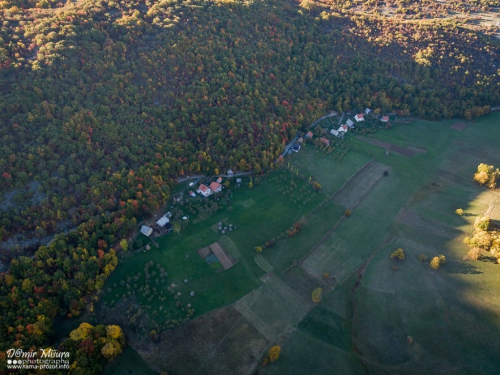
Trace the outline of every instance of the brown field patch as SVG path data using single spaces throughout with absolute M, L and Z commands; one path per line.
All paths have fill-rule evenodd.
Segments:
M 399 222 L 406 225 L 447 238 L 451 239 L 455 239 L 462 235 L 461 231 L 455 228 L 449 226 L 445 224 L 438 220 L 428 217 L 424 217 L 419 214 L 411 209 L 408 209 L 403 212 L 398 213 L 397 217 Z
M 209 254 L 210 256 L 210 249 L 209 247 L 205 247 L 198 250 L 197 251 L 201 258 L 205 259 Z
M 416 154 L 422 152 L 420 151 L 415 151 L 414 149 L 406 148 L 401 147 L 393 144 L 370 138 L 358 135 L 356 138 L 362 141 L 385 149 L 399 154 L 403 156 L 409 157 L 413 157 Z M 416 146 L 411 146 L 414 147 Z
M 218 259 L 225 269 L 228 269 L 232 267 L 236 262 L 231 261 L 231 260 L 221 247 L 218 242 L 217 242 L 210 245 L 210 248 L 214 254 Z
M 139 343 L 131 343 L 135 350 L 157 371 L 164 371 L 170 374 L 245 374 L 250 370 L 256 359 L 260 358 L 262 352 L 268 344 L 268 340 L 254 328 L 234 306 L 230 306 L 213 311 L 179 327 L 162 333 L 159 343 L 154 343 L 149 339 Z
M 461 132 L 462 131 L 467 127 L 467 124 L 459 122 L 457 122 L 450 126 L 450 128 Z
M 333 201 L 347 208 L 353 209 L 358 205 L 373 188 L 383 177 L 384 171 L 390 171 L 391 168 L 377 161 L 373 161 L 366 164 L 351 177 L 346 184 L 333 195 Z

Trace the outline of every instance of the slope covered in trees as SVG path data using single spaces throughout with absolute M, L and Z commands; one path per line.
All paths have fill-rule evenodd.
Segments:
M 53 319 L 57 314 L 77 316 L 116 265 L 117 243 L 137 224 L 136 218 L 151 214 L 167 202 L 175 177 L 189 173 L 216 174 L 228 168 L 243 171 L 268 169 L 295 131 L 331 109 L 352 110 L 369 107 L 382 113 L 396 109 L 433 120 L 453 116 L 471 118 L 489 111 L 489 105 L 500 103 L 498 59 L 499 43 L 462 25 L 456 20 L 392 20 L 387 18 L 340 11 L 337 7 L 309 2 L 250 1 L 246 2 L 182 0 L 152 2 L 84 0 L 65 4 L 44 1 L 0 1 L 3 18 L 0 30 L 0 245 L 4 262 L 18 258 L 1 277 L 0 318 L 1 350 L 14 344 L 26 347 L 48 340 Z M 60 232 L 53 242 L 38 249 L 33 257 L 18 257 L 24 248 L 32 250 Z

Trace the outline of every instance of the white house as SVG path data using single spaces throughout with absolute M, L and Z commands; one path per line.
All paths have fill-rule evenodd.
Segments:
M 354 127 L 354 123 L 351 119 L 347 119 L 346 124 L 349 128 L 354 128 L 355 126 Z
M 151 227 L 144 225 L 142 225 L 141 229 L 141 233 L 149 237 L 152 234 L 153 230 Z
M 197 190 L 197 192 L 205 197 L 207 197 L 211 195 L 212 194 L 212 190 L 211 192 L 210 188 L 203 184 L 201 184 Z
M 356 114 L 355 117 L 354 117 L 357 122 L 365 121 L 364 120 L 364 114 L 360 113 L 362 114 Z
M 163 227 L 169 222 L 169 219 L 165 216 L 167 215 L 165 215 L 161 217 L 156 223 L 158 226 Z
M 367 115 L 372 112 L 371 109 L 367 108 L 366 107 L 365 112 Z

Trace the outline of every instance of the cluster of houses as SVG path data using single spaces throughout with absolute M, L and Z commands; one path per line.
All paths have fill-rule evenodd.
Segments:
M 140 228 L 141 233 L 148 237 L 152 235 L 156 231 L 155 235 L 161 235 L 170 232 L 173 228 L 172 223 L 169 221 L 172 216 L 171 212 L 168 212 L 156 221 L 156 225 L 149 226 L 147 225 L 142 225 L 141 230 Z
M 219 177 L 216 181 L 212 182 L 208 187 L 204 184 L 199 185 L 198 190 L 197 188 L 196 192 L 205 197 L 207 197 L 222 190 L 222 184 L 221 186 L 222 181 L 222 177 Z M 194 197 L 195 196 L 197 196 L 192 192 L 190 192 L 190 195 Z
M 332 129 L 329 133 L 339 138 L 343 138 L 346 133 L 351 129 L 355 129 L 355 122 L 358 123 L 365 121 L 365 115 L 371 114 L 372 110 L 367 107 L 363 113 L 359 113 L 354 116 L 354 121 L 348 118 L 345 124 L 340 125 L 338 129 Z M 300 137 L 291 147 L 291 151 L 295 152 L 299 152 L 301 145 L 305 138 L 313 138 L 313 133 L 309 130 L 304 137 Z M 323 144 L 327 145 L 331 144 L 329 140 L 321 136 L 320 140 Z M 384 116 L 380 118 L 380 122 L 388 122 L 390 117 Z M 333 111 L 332 110 L 331 115 L 337 115 L 337 112 Z

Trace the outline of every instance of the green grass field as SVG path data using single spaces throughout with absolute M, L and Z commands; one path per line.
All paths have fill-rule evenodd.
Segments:
M 500 114 L 495 114 L 480 119 L 460 133 L 448 127 L 456 121 L 431 122 L 419 121 L 379 131 L 373 138 L 402 146 L 410 145 L 427 150 L 410 158 L 395 154 L 385 155 L 384 150 L 355 139 L 348 139 L 352 146 L 341 161 L 308 145 L 284 160 L 289 170 L 277 170 L 259 186 L 234 190 L 232 209 L 223 208 L 208 218 L 191 225 L 179 235 L 171 234 L 160 241 L 160 248 L 137 254 L 123 260 L 106 285 L 111 288 L 104 300 L 109 303 L 128 291 L 119 280 L 143 271 L 145 263 L 151 261 L 168 271 L 167 284 L 175 283 L 181 294 L 174 303 L 137 297 L 157 323 L 168 314 L 175 315 L 177 302 L 192 305 L 198 315 L 235 302 L 233 306 L 254 330 L 282 347 L 281 358 L 264 369 L 268 374 L 355 374 L 359 373 L 404 374 L 495 374 L 500 365 L 495 349 L 500 347 L 500 298 L 497 292 L 500 266 L 490 261 L 467 262 L 462 259 L 468 249 L 461 240 L 471 232 L 474 219 L 488 211 L 499 216 L 499 194 L 477 186 L 471 179 L 480 162 L 500 166 L 497 141 L 500 137 Z M 345 208 L 330 198 L 360 168 L 373 158 L 389 168 L 389 174 L 372 185 L 360 174 L 340 192 L 356 203 L 351 216 L 342 220 L 334 232 L 329 232 L 343 215 Z M 220 243 L 238 263 L 226 272 L 214 272 L 195 251 L 216 241 Z M 420 262 L 416 257 L 421 254 L 433 257 L 443 253 L 448 261 L 438 270 L 431 270 L 428 262 Z M 223 219 L 238 226 L 237 230 L 222 237 L 212 226 Z M 316 305 L 311 303 L 310 292 L 320 284 L 326 289 L 322 301 Z M 288 238 L 283 235 L 297 220 L 304 225 L 296 236 Z M 397 262 L 388 257 L 398 246 L 404 249 L 407 259 Z M 308 187 L 309 175 L 324 188 L 318 194 Z M 246 337 L 231 329 L 226 336 L 236 344 Z M 254 248 L 272 239 L 277 241 L 258 255 Z M 325 287 L 324 272 L 336 278 L 335 287 Z M 202 367 L 207 373 L 216 359 L 211 357 Z M 260 277 L 269 270 L 273 273 L 263 285 Z M 196 321 L 185 323 L 186 330 L 194 329 Z M 262 362 L 265 352 L 254 358 L 254 363 Z M 457 207 L 466 211 L 462 217 L 455 214 Z M 196 292 L 195 297 L 188 297 L 189 289 Z M 301 266 L 289 268 L 295 260 Z M 413 337 L 413 345 L 407 342 L 407 336 Z M 368 184 L 357 190 L 355 184 Z M 166 312 L 158 313 L 162 303 Z
M 313 370 L 318 374 L 344 373 L 437 374 L 496 374 L 500 364 L 494 348 L 500 347 L 500 339 L 496 333 L 500 327 L 500 298 L 497 292 L 500 266 L 489 261 L 468 262 L 462 259 L 468 248 L 461 241 L 464 235 L 471 232 L 473 220 L 493 205 L 491 212 L 496 215 L 499 195 L 479 187 L 472 182 L 472 175 L 480 162 L 500 166 L 500 156 L 496 140 L 500 139 L 500 116 L 496 114 L 478 120 L 476 124 L 471 124 L 461 133 L 448 128 L 454 121 L 436 123 L 417 121 L 377 133 L 374 138 L 401 146 L 412 145 L 428 150 L 409 159 L 396 155 L 385 156 L 383 150 L 353 139 L 355 153 L 371 156 L 392 168 L 389 176 L 381 180 L 334 233 L 305 260 L 305 265 L 317 273 L 328 272 L 340 282 L 302 321 L 295 332 L 283 343 L 281 359 L 265 368 L 269 374 L 298 374 Z M 436 271 L 430 269 L 428 262 L 420 262 L 416 257 L 424 253 L 430 258 L 443 253 L 448 262 Z M 370 261 L 357 289 L 355 272 L 383 242 L 393 239 L 392 243 L 381 248 Z M 399 247 L 405 249 L 406 259 L 397 263 L 389 259 L 390 253 Z M 402 207 L 418 215 L 403 223 L 395 220 Z M 463 235 L 453 238 L 435 228 L 447 228 Z M 462 217 L 455 214 L 456 208 L 463 208 L 466 214 Z M 407 335 L 413 338 L 413 344 L 407 343 Z M 353 305 L 353 290 L 356 290 L 355 301 Z M 319 157 L 316 165 L 323 165 Z

